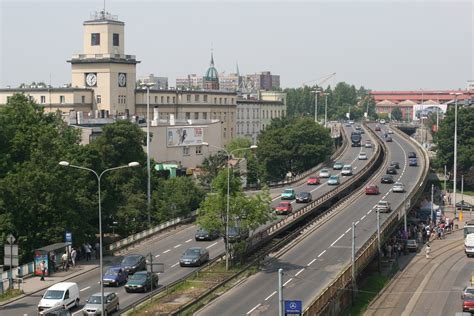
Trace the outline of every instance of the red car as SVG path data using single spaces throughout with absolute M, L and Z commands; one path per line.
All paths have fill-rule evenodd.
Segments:
M 292 207 L 291 202 L 287 201 L 282 201 L 284 202 L 280 202 L 274 209 L 276 214 L 285 215 L 283 214 L 288 214 L 292 212 Z
M 309 177 L 307 181 L 307 185 L 316 185 L 320 183 L 319 178 L 315 176 L 310 176 L 312 177 Z
M 368 195 L 378 195 L 379 193 L 379 189 L 377 185 L 370 185 L 365 188 L 365 194 Z
M 474 312 L 474 296 L 464 296 L 463 301 L 463 311 L 466 312 Z
M 375 129 L 375 131 L 381 131 L 381 130 L 380 126 L 376 126 Z

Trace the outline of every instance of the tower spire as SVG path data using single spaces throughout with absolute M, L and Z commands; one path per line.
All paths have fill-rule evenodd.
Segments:
M 239 70 L 238 61 L 236 61 L 236 73 L 239 77 L 240 73 Z
M 213 68 L 214 64 L 213 53 L 213 49 L 211 46 L 211 60 L 210 64 Z

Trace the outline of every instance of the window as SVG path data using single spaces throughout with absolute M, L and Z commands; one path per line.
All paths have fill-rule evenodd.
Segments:
M 96 46 L 100 45 L 100 33 L 91 33 L 91 46 Z
M 41 96 L 40 99 L 41 100 L 40 103 L 44 104 L 46 101 L 46 97 L 45 96 Z M 81 102 L 84 103 L 84 102 L 85 101 Z
M 227 98 L 224 98 L 224 104 L 227 104 Z
M 213 112 L 213 119 L 216 119 L 217 117 L 217 113 L 215 112 Z
M 85 101 L 85 96 L 81 96 L 81 101 L 84 105 Z
M 227 136 L 226 137 L 227 130 L 228 129 L 224 128 L 223 133 L 223 137 L 226 138 Z
M 170 103 L 170 98 L 171 97 L 167 96 L 167 102 L 165 103 Z M 174 103 L 174 99 L 173 97 L 173 101 Z
M 206 95 L 204 95 L 203 98 L 203 102 L 207 103 L 208 96 Z
M 119 34 L 115 33 L 113 33 L 113 46 L 119 46 Z
M 249 124 L 251 123 L 247 122 L 246 131 L 247 134 L 249 134 Z
M 191 95 L 187 94 L 189 95 L 186 95 L 187 101 L 188 103 L 191 102 Z
M 185 115 L 186 120 L 189 120 L 191 117 L 190 112 L 186 112 Z
M 9 96 L 7 96 L 7 103 L 9 103 L 11 97 Z
M 199 95 L 195 95 L 195 102 L 199 102 Z
M 189 156 L 189 147 L 183 147 L 183 156 Z
M 230 134 L 231 138 L 233 138 L 234 129 L 232 127 L 231 129 L 231 136 Z
M 202 146 L 196 146 L 196 155 L 201 155 L 202 153 Z
M 233 112 L 229 113 L 231 114 L 231 122 L 235 121 L 234 120 L 234 117 Z
M 61 104 L 65 103 L 65 97 L 61 95 L 60 98 L 60 102 Z
M 199 119 L 199 112 L 195 112 L 194 115 L 194 119 L 197 120 Z
M 175 97 L 173 97 L 172 99 L 173 101 L 173 105 L 175 102 Z
M 251 118 L 250 117 L 250 113 L 249 115 L 250 112 L 250 109 L 247 108 L 247 119 Z
M 214 100 L 214 104 L 217 104 L 217 98 L 215 96 Z
M 155 104 L 158 103 L 158 98 L 159 97 L 155 96 Z
M 207 120 L 207 112 L 203 112 L 202 114 L 202 118 L 205 120 Z
M 160 101 L 163 105 L 164 101 L 164 96 L 161 96 L 161 101 Z
M 219 104 L 222 104 L 222 98 L 219 98 Z
M 234 104 L 234 98 L 231 98 L 231 104 Z
M 96 103 L 99 104 L 101 103 L 101 95 L 97 95 L 96 98 Z
M 228 113 L 224 112 L 224 116 L 223 120 L 226 121 L 227 121 L 227 114 Z

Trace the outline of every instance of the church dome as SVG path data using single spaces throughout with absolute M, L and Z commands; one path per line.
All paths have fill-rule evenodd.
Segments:
M 215 67 L 214 67 L 212 63 L 211 65 L 208 69 L 204 77 L 204 80 L 209 81 L 218 81 L 218 73 Z

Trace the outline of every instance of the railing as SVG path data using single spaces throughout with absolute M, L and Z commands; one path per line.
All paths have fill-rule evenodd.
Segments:
M 415 188 L 395 211 L 387 219 L 380 227 L 381 242 L 396 228 L 408 202 L 412 206 L 412 201 L 416 201 L 423 191 L 428 179 L 429 163 L 428 153 L 424 148 L 405 134 L 397 129 L 397 133 L 406 139 L 418 146 L 423 155 L 424 167 L 422 175 L 416 184 Z M 303 314 L 307 316 L 313 315 L 328 314 L 331 300 L 343 289 L 347 287 L 352 280 L 352 266 L 350 263 L 336 278 L 327 288 L 308 305 Z M 358 275 L 370 262 L 378 252 L 377 233 L 375 232 L 356 253 L 355 266 L 355 274 Z

